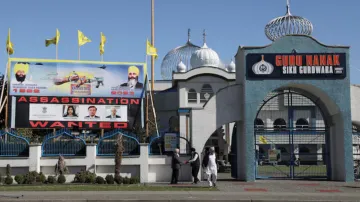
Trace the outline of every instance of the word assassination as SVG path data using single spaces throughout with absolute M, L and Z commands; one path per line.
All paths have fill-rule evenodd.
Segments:
M 34 96 L 30 97 L 22 96 L 23 97 L 18 97 L 17 102 L 20 103 L 38 103 L 69 104 L 95 104 L 99 105 L 103 104 L 110 105 L 125 105 L 129 104 L 138 105 L 140 104 L 140 99 L 136 98 L 87 98 L 57 97 L 40 97 Z
M 89 129 L 93 128 L 110 129 L 114 128 L 117 129 L 125 129 L 129 126 L 127 122 L 78 122 L 50 121 L 30 121 L 30 126 L 33 128 L 74 128 L 72 127 L 81 128 L 85 128 Z
M 275 55 L 275 66 L 282 66 L 282 73 L 285 74 L 334 74 L 334 66 L 340 66 L 340 56 L 335 54 L 328 55 L 324 54 L 325 55 Z M 335 67 L 335 73 L 342 73 L 342 68 Z

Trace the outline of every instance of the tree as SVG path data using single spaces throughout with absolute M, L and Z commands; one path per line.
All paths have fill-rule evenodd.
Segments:
M 157 109 L 153 108 L 153 103 L 151 97 L 149 96 L 148 101 L 149 105 L 148 110 L 148 122 L 147 120 L 149 132 L 149 136 L 156 135 L 157 133 L 157 129 L 156 124 L 159 128 L 159 124 L 160 120 L 156 117 L 156 110 Z M 145 111 L 146 109 L 146 103 L 145 104 Z M 150 92 L 148 92 L 148 96 L 149 94 L 150 96 Z M 144 101 L 146 102 L 146 100 Z M 155 114 L 154 112 L 155 110 Z M 146 131 L 145 132 L 146 134 Z
M 123 137 L 121 133 L 117 136 L 117 138 L 115 146 L 115 177 L 118 176 L 120 176 L 120 169 L 122 161 L 122 155 L 124 151 L 123 141 Z
M 0 91 L 1 93 L 3 87 L 4 89 L 4 94 L 2 98 L 1 103 L 2 104 L 5 99 L 7 92 L 7 87 L 6 83 L 4 86 L 4 75 L 0 75 Z M 5 123 L 5 105 L 4 107 L 0 114 L 0 125 L 1 129 L 2 129 L 6 128 Z
M 67 173 L 68 169 L 67 169 L 64 157 L 60 155 L 58 161 L 58 162 L 55 166 L 55 174 L 58 175 L 65 175 L 63 174 Z

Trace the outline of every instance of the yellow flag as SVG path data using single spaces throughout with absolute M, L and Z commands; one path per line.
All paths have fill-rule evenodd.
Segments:
M 45 46 L 47 47 L 52 44 L 57 45 L 59 41 L 60 37 L 60 33 L 58 29 L 56 31 L 56 36 L 50 39 L 45 40 Z
M 101 35 L 100 48 L 99 46 L 100 51 L 100 55 L 103 55 L 105 51 L 104 48 L 106 41 L 106 37 L 101 31 Z
M 78 31 L 78 45 L 81 46 L 89 42 L 91 42 L 91 40 L 87 37 L 79 30 Z
M 8 55 L 12 55 L 14 52 L 14 48 L 13 48 L 14 46 L 10 39 L 10 30 L 9 28 L 6 44 L 6 53 L 7 51 Z
M 154 56 L 155 56 L 155 58 L 156 60 L 158 56 L 157 52 L 157 49 L 151 45 L 151 44 L 147 39 L 147 47 L 146 49 L 147 55 Z
M 260 136 L 259 138 L 259 142 L 263 144 L 268 144 L 267 140 L 264 136 Z

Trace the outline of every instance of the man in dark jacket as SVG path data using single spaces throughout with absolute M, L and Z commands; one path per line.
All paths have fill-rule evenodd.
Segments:
M 180 149 L 176 148 L 172 158 L 172 164 L 171 162 L 172 169 L 172 173 L 171 184 L 177 184 L 178 182 L 179 173 L 181 166 L 182 162 L 180 161 L 179 150 Z
M 200 161 L 199 156 L 195 149 L 196 148 L 191 148 L 191 159 L 186 163 L 190 163 L 190 164 L 192 168 L 192 174 L 194 181 L 194 182 L 196 185 L 199 181 L 198 177 L 198 173 L 200 168 Z

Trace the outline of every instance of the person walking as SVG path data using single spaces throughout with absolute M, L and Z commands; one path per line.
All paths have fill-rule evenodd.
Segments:
M 217 169 L 216 156 L 215 149 L 214 147 L 210 147 L 209 153 L 207 158 L 208 160 L 206 168 L 206 173 L 208 177 L 208 180 L 207 178 L 210 187 L 212 186 L 216 187 L 217 175 Z
M 192 171 L 193 181 L 194 179 L 193 183 L 196 184 L 200 181 L 198 178 L 199 168 L 200 170 L 200 164 L 199 155 L 196 151 L 195 148 L 191 148 L 191 159 L 187 162 L 185 163 L 190 163 L 190 164 L 192 168 Z
M 176 148 L 172 158 L 172 164 L 171 162 L 172 170 L 171 184 L 177 184 L 178 182 L 179 174 L 181 166 L 182 162 L 181 164 L 179 153 L 179 149 L 177 148 Z

